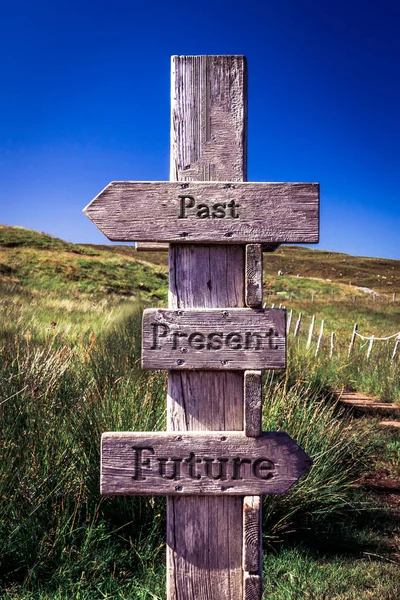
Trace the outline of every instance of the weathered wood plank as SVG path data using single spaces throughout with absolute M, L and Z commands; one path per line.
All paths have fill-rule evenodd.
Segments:
M 194 432 L 169 433 L 163 432 L 144 433 L 128 432 L 111 432 L 102 435 L 101 494 L 117 495 L 220 495 L 281 494 L 288 490 L 311 465 L 310 459 L 285 432 L 264 432 L 257 438 L 246 437 L 243 433 L 219 432 L 204 433 Z M 246 552 L 246 565 L 255 565 L 255 552 L 259 552 L 255 529 L 256 525 L 254 515 L 257 511 L 257 499 L 247 507 Z
M 233 309 L 182 310 L 148 309 L 143 312 L 142 343 L 142 367 L 148 369 L 192 369 L 221 370 L 272 369 L 281 369 L 285 367 L 286 357 L 286 325 L 284 309 Z
M 137 242 L 135 246 L 136 251 L 139 252 L 168 252 L 169 248 L 169 244 L 159 243 L 141 242 Z
M 246 246 L 245 281 L 245 300 L 247 307 L 254 308 L 262 307 L 263 301 L 263 252 L 261 244 L 249 244 Z
M 172 57 L 172 90 L 171 179 L 182 181 L 187 179 L 240 181 L 246 178 L 247 136 L 247 71 L 244 57 Z M 167 497 L 167 600 L 240 600 L 243 594 L 242 549 L 242 513 L 243 499 L 239 497 Z M 244 251 L 242 246 L 232 245 L 211 246 L 173 245 L 170 250 L 170 284 L 169 307 L 174 309 L 185 308 L 244 306 Z M 168 378 L 167 423 L 168 430 L 243 430 L 243 373 L 238 371 L 212 372 L 171 371 Z
M 225 243 L 314 243 L 319 241 L 319 184 L 312 183 L 197 182 L 191 181 L 186 183 L 174 182 L 112 182 L 84 209 L 85 213 L 108 238 L 115 241 L 147 241 L 152 242 Z
M 243 570 L 256 574 L 261 574 L 262 548 L 262 533 L 261 526 L 262 504 L 260 496 L 248 496 L 244 498 L 243 517 L 244 542 L 243 547 Z
M 244 575 L 244 589 L 243 600 L 261 600 L 262 596 L 262 581 L 261 576 L 252 574 L 245 572 Z
M 245 435 L 249 437 L 256 437 L 261 435 L 262 429 L 262 373 L 259 369 L 258 371 L 253 370 L 251 371 L 246 371 L 244 377 L 244 427 Z

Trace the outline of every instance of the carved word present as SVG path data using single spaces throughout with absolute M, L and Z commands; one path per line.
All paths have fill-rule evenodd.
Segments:
M 143 313 L 142 344 L 142 367 L 148 369 L 218 369 L 235 370 L 258 369 L 281 369 L 285 367 L 286 359 L 286 313 L 284 309 L 217 309 L 181 310 L 147 309 Z
M 123 432 L 102 434 L 101 493 L 111 495 L 134 495 L 227 494 L 231 495 L 264 494 L 279 494 L 288 490 L 311 465 L 311 460 L 285 432 L 264 432 L 258 438 L 248 438 L 243 433 L 231 432 L 138 433 Z
M 190 182 L 114 182 L 108 185 L 83 211 L 109 239 L 117 241 L 131 241 L 208 243 L 318 243 L 319 231 L 319 185 L 315 183 Z

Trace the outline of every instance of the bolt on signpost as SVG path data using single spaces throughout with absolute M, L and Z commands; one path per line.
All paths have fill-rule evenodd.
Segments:
M 168 369 L 167 432 L 147 433 L 122 432 L 102 434 L 101 493 L 115 495 L 167 495 L 167 597 L 171 600 L 255 600 L 261 598 L 261 494 L 283 494 L 311 465 L 311 460 L 285 432 L 263 432 L 261 426 L 262 370 L 286 368 L 286 310 L 262 308 L 262 249 L 274 250 L 281 243 L 317 243 L 319 230 L 319 185 L 314 183 L 246 183 L 247 149 L 247 68 L 244 56 L 173 56 L 172 65 L 171 181 L 167 182 L 112 182 L 84 209 L 87 215 L 110 240 L 169 243 L 169 309 L 145 309 L 143 319 L 142 364 L 145 369 Z

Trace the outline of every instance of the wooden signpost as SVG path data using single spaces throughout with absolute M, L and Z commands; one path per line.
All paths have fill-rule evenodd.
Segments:
M 108 185 L 84 211 L 111 240 L 151 242 L 154 249 L 169 243 L 169 308 L 144 311 L 142 363 L 145 369 L 168 369 L 167 433 L 103 433 L 102 441 L 101 491 L 105 494 L 167 494 L 167 599 L 172 600 L 259 600 L 261 596 L 261 494 L 283 493 L 311 466 L 311 460 L 285 432 L 262 432 L 261 421 L 262 396 L 262 369 L 280 369 L 286 366 L 286 315 L 283 309 L 262 309 L 262 249 L 272 251 L 282 242 L 309 243 L 318 241 L 319 219 L 319 185 L 314 183 L 247 183 L 247 68 L 244 56 L 174 56 L 172 60 L 171 182 L 116 182 Z

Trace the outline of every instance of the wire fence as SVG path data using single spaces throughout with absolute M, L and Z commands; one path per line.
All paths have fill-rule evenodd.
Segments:
M 358 330 L 358 324 L 354 323 L 352 332 L 349 331 L 349 337 L 346 342 L 343 338 L 343 333 L 339 336 L 334 330 L 328 334 L 324 318 L 319 321 L 319 332 L 315 340 L 314 330 L 315 332 L 318 328 L 318 324 L 316 315 L 312 315 L 308 331 L 306 346 L 307 350 L 311 349 L 313 341 L 316 340 L 315 347 L 315 356 L 317 356 L 321 349 L 324 336 L 329 343 L 324 345 L 329 349 L 329 356 L 332 358 L 337 349 L 346 350 L 349 358 L 354 351 L 356 338 L 360 340 L 359 350 L 366 348 L 366 360 L 370 358 L 375 342 L 388 342 L 394 339 L 394 345 L 390 360 L 393 362 L 400 353 L 400 331 L 386 336 L 362 335 Z M 293 328 L 293 337 L 298 337 L 302 328 L 303 314 L 300 312 L 295 316 L 293 309 L 287 312 L 286 333 L 288 338 Z M 282 304 L 279 304 L 279 308 L 282 308 Z M 270 308 L 274 308 L 274 303 Z M 266 303 L 264 303 L 264 308 L 266 307 Z

